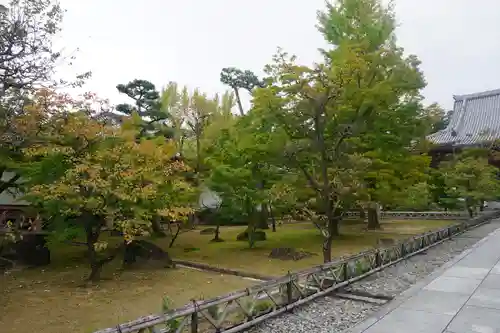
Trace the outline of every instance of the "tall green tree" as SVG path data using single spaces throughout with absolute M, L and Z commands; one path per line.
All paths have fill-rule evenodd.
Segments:
M 404 57 L 402 49 L 396 46 L 394 32 L 394 16 L 392 10 L 381 5 L 377 0 L 344 0 L 328 6 L 324 12 L 319 13 L 319 28 L 330 45 L 330 49 L 324 50 L 325 61 L 310 67 L 295 64 L 295 58 L 281 52 L 274 58 L 274 63 L 265 69 L 269 76 L 266 87 L 255 92 L 254 108 L 279 130 L 287 134 L 287 144 L 284 148 L 287 166 L 301 173 L 316 194 L 316 201 L 319 205 L 318 214 L 324 225 L 323 259 L 326 263 L 331 260 L 331 246 L 334 238 L 339 232 L 338 228 L 343 210 L 357 200 L 359 189 L 364 187 L 363 175 L 371 161 L 358 152 L 353 140 L 360 135 L 370 122 L 376 121 L 378 111 L 390 108 L 405 98 L 409 100 L 422 84 L 418 61 L 415 56 Z
M 426 121 L 420 117 L 422 107 L 417 97 L 415 100 L 410 102 L 404 101 L 389 107 L 374 110 L 375 116 L 367 123 L 365 128 L 356 140 L 352 140 L 357 146 L 357 150 L 370 160 L 371 164 L 364 177 L 369 201 L 366 204 L 368 212 L 368 229 L 375 229 L 380 228 L 379 215 L 379 206 L 395 204 L 398 199 L 390 193 L 399 193 L 412 186 L 426 181 L 430 160 L 428 156 L 420 148 L 425 140 L 425 136 L 428 127 Z
M 243 71 L 243 70 L 233 67 L 228 67 L 222 69 L 220 76 L 221 82 L 231 87 L 236 97 L 236 99 L 241 117 L 245 114 L 242 104 L 240 94 L 240 89 L 246 90 L 251 94 L 254 88 L 262 86 L 262 82 L 258 78 L 252 71 L 248 70 Z
M 217 106 L 217 107 L 211 115 L 210 120 L 206 125 L 204 129 L 201 142 L 204 159 L 208 158 L 215 152 L 216 146 L 214 144 L 219 138 L 222 132 L 229 130 L 235 126 L 237 120 L 235 115 L 231 111 L 236 104 L 234 96 L 231 92 L 225 92 L 221 97 L 217 96 L 213 99 Z
M 119 92 L 126 95 L 134 101 L 134 104 L 123 103 L 116 106 L 117 111 L 129 116 L 136 112 L 143 121 L 139 124 L 140 128 L 139 136 L 156 136 L 160 135 L 170 139 L 174 135 L 172 127 L 169 122 L 170 116 L 166 109 L 161 107 L 160 94 L 157 90 L 154 84 L 149 81 L 140 79 L 136 79 L 126 84 L 120 84 L 116 87 Z
M 124 94 L 133 100 L 135 104 L 128 104 L 124 103 L 116 106 L 116 111 L 128 116 L 133 116 L 136 121 L 134 125 L 138 127 L 137 138 L 138 141 L 144 138 L 149 138 L 153 139 L 159 136 L 170 139 L 175 138 L 175 127 L 172 126 L 171 119 L 170 108 L 166 107 L 167 103 L 163 104 L 160 98 L 160 94 L 157 90 L 154 84 L 149 81 L 140 79 L 135 79 L 126 84 L 118 84 L 116 88 L 120 93 Z M 155 236 L 161 237 L 166 236 L 161 225 L 160 216 L 152 219 L 152 227 Z M 173 103 L 171 100 L 169 103 Z
M 205 130 L 213 116 L 217 113 L 218 106 L 218 97 L 211 99 L 205 94 L 201 93 L 196 89 L 190 97 L 190 104 L 186 113 L 186 124 L 195 141 L 195 172 L 198 173 L 202 171 L 203 158 L 202 151 L 202 142 Z
M 465 151 L 455 159 L 444 164 L 441 169 L 448 193 L 448 197 L 462 198 L 471 219 L 477 211 L 477 209 L 482 207 L 484 201 L 496 199 L 500 193 L 500 182 L 498 178 L 498 169 L 494 166 L 490 165 L 487 157 L 488 151 Z
M 184 146 L 184 142 L 186 138 L 186 131 L 185 126 L 187 109 L 189 108 L 189 96 L 187 87 L 180 88 L 177 83 L 171 82 L 160 92 L 160 113 L 167 117 L 172 129 L 172 137 L 177 147 L 178 152 L 182 155 Z
M 282 142 L 270 139 L 273 134 L 268 131 L 273 124 L 267 123 L 262 123 L 260 118 L 255 118 L 251 113 L 244 117 L 238 117 L 232 126 L 224 128 L 217 139 L 213 144 L 210 155 L 206 160 L 210 167 L 210 173 L 207 181 L 208 187 L 219 195 L 224 205 L 229 205 L 241 211 L 241 215 L 248 223 L 248 227 L 245 232 L 248 236 L 250 247 L 255 246 L 253 235 L 257 229 L 267 228 L 267 221 L 262 223 L 262 212 L 271 200 L 280 200 L 276 194 L 277 189 L 272 187 L 283 179 L 285 172 L 269 162 L 273 154 L 277 152 L 282 146 Z M 262 125 L 268 125 L 267 129 L 255 130 Z
M 425 108 L 424 109 L 424 118 L 427 123 L 429 134 L 431 134 L 445 129 L 448 125 L 452 115 L 453 111 L 446 112 L 443 108 L 436 103 L 433 103 Z
M 423 177 L 426 160 L 417 154 L 412 154 L 411 150 L 415 145 L 414 141 L 422 140 L 427 131 L 421 116 L 422 112 L 420 90 L 426 85 L 423 76 L 418 69 L 418 60 L 414 57 L 403 58 L 402 49 L 397 47 L 395 33 L 395 19 L 391 2 L 387 8 L 378 0 L 359 1 L 341 0 L 327 6 L 327 10 L 319 14 L 319 28 L 327 41 L 335 45 L 348 44 L 357 45 L 362 48 L 362 52 L 372 52 L 377 58 L 371 66 L 375 69 L 371 77 L 365 77 L 365 87 L 369 88 L 379 74 L 384 76 L 394 84 L 392 94 L 387 94 L 372 110 L 372 117 L 366 121 L 364 128 L 360 132 L 358 146 L 360 152 L 372 162 L 365 178 L 368 197 L 368 228 L 379 228 L 378 208 L 381 200 L 389 197 L 387 191 L 397 191 L 412 184 L 408 176 L 410 173 L 409 166 L 414 166 L 421 169 L 411 174 L 419 173 Z

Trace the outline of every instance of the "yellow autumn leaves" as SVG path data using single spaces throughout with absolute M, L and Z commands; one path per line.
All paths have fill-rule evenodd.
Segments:
M 44 204 L 52 203 L 63 213 L 77 216 L 83 212 L 90 213 L 105 219 L 107 227 L 116 228 L 124 233 L 125 240 L 129 241 L 135 236 L 148 233 L 153 218 L 162 216 L 172 221 L 184 221 L 192 210 L 191 203 L 196 202 L 194 189 L 187 183 L 184 176 L 188 168 L 183 162 L 173 159 L 177 152 L 173 141 L 161 137 L 150 139 L 137 139 L 138 132 L 134 125 L 133 119 L 125 119 L 122 125 L 116 126 L 107 125 L 80 112 L 63 112 L 44 117 L 40 117 L 40 108 L 33 107 L 24 114 L 20 124 L 25 129 L 39 127 L 38 136 L 23 151 L 32 161 L 60 161 L 55 168 L 61 168 L 54 179 L 40 182 L 29 187 L 28 196 L 34 197 Z

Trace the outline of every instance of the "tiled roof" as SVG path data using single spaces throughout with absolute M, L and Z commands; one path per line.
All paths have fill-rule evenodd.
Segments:
M 500 89 L 467 95 L 454 96 L 454 106 L 453 113 L 447 128 L 428 136 L 427 139 L 434 144 L 441 145 L 468 146 L 491 142 L 500 138 Z

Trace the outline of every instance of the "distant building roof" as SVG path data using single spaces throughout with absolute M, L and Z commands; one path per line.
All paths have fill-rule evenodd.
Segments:
M 489 91 L 466 95 L 454 96 L 454 106 L 452 115 L 449 124 L 445 129 L 428 136 L 428 140 L 433 143 L 439 145 L 466 146 L 472 146 L 491 142 L 500 138 L 500 89 Z

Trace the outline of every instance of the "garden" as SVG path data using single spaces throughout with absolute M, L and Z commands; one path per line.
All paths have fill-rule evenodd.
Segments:
M 89 332 L 143 316 L 202 299 L 208 299 L 270 279 L 376 247 L 390 246 L 399 240 L 448 226 L 481 213 L 485 202 L 499 198 L 496 142 L 455 150 L 436 161 L 436 148 L 426 137 L 446 127 L 449 120 L 439 105 L 424 105 L 422 91 L 427 84 L 416 55 L 406 55 L 396 41 L 394 12 L 376 0 L 337 0 L 318 13 L 318 29 L 329 45 L 314 65 L 299 64 L 294 56 L 279 48 L 260 75 L 234 67 L 221 68 L 220 80 L 229 90 L 212 96 L 171 81 L 161 89 L 139 77 L 115 87 L 130 103 L 114 105 L 95 93 L 76 94 L 77 88 L 84 87 L 92 73 L 83 73 L 66 81 L 54 78 L 63 56 L 51 46 L 60 29 L 64 10 L 52 0 L 13 1 L 0 14 L 6 37 L 0 40 L 0 68 L 4 68 L 0 89 L 0 194 L 13 200 L 14 204 L 2 205 L 0 215 L 0 326 L 10 332 Z M 383 215 L 387 212 L 436 212 L 444 218 L 411 218 Z M 244 110 L 241 95 L 248 94 L 252 104 Z

